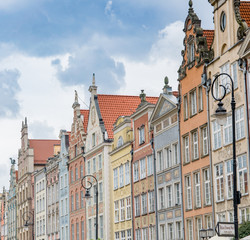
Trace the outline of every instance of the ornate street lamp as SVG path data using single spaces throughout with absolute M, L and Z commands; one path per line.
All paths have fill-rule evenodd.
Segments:
M 95 186 L 96 186 L 95 192 L 96 200 L 96 225 L 95 223 L 96 229 L 96 240 L 98 240 L 98 181 L 96 177 L 92 175 L 86 175 L 82 178 L 81 183 L 82 187 L 86 190 L 85 194 L 85 198 L 88 199 L 92 198 L 92 196 L 90 194 L 90 189 L 92 188 L 93 184 L 91 181 L 87 180 L 88 186 L 85 185 L 85 178 L 91 178 L 95 180 L 96 184 Z
M 212 229 L 200 229 L 199 231 L 199 235 L 201 239 L 208 239 L 214 236 L 214 230 Z
M 222 101 L 226 95 L 228 87 L 231 86 L 231 99 L 232 121 L 232 130 L 233 150 L 233 198 L 234 216 L 235 236 L 235 240 L 239 240 L 238 231 L 238 204 L 240 204 L 240 201 L 241 195 L 239 191 L 237 191 L 237 172 L 236 153 L 236 149 L 235 118 L 235 108 L 236 104 L 234 96 L 234 84 L 233 80 L 229 74 L 225 73 L 219 73 L 215 78 L 212 83 L 211 89 L 212 97 L 217 101 L 219 101 L 217 110 L 213 116 L 218 119 L 217 120 L 218 124 L 223 125 L 226 123 L 227 118 L 227 112 L 223 105 Z M 214 85 L 217 80 L 218 82 L 218 78 L 223 75 L 230 79 L 230 83 L 228 83 L 225 85 L 220 84 L 219 87 L 223 88 L 223 93 L 221 97 L 215 96 L 214 93 Z
M 33 229 L 34 221 L 33 223 L 34 219 L 33 220 L 34 216 L 32 212 L 31 211 L 27 211 L 23 213 L 22 217 L 25 223 L 24 224 L 24 228 L 27 232 L 30 225 L 31 227 L 32 225 L 32 238 L 34 239 Z

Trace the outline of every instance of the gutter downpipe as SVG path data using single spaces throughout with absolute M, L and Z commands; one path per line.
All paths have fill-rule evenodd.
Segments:
M 180 84 L 179 86 L 179 93 L 177 106 L 178 110 L 178 115 L 177 113 L 178 119 L 178 139 L 179 145 L 178 143 L 179 148 L 179 152 L 180 166 L 179 165 L 180 171 L 180 176 L 181 192 L 181 199 L 184 200 L 183 195 L 183 187 L 182 170 L 182 166 L 181 149 L 181 140 L 180 123 L 180 109 L 181 105 L 180 88 Z M 184 214 L 183 201 L 181 204 L 182 219 L 183 225 L 182 223 L 183 235 L 183 240 L 185 240 L 185 229 Z
M 150 143 L 151 141 L 151 145 L 153 152 L 154 168 L 154 179 L 155 195 L 155 210 L 156 226 L 156 240 L 160 239 L 159 238 L 158 225 L 158 204 L 157 191 L 158 193 L 157 185 L 156 168 L 156 160 L 154 144 L 154 136 L 152 133 L 152 137 Z
M 210 175 L 211 193 L 212 212 L 212 217 L 213 225 L 212 227 L 215 232 L 215 213 L 214 198 L 214 194 L 213 177 L 213 173 L 212 169 L 213 165 L 212 158 L 211 137 L 211 133 L 210 114 L 209 99 L 209 95 L 211 84 L 211 79 L 206 79 L 205 83 L 206 84 L 202 86 L 206 89 L 207 105 L 207 119 L 208 143 L 209 159 L 210 165 L 209 169 Z M 203 73 L 204 75 L 202 76 L 207 76 L 207 66 L 205 63 Z

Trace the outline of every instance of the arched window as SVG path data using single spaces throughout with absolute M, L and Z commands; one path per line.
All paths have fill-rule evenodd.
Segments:
M 122 146 L 124 142 L 123 143 L 123 139 L 121 135 L 118 139 L 117 146 L 118 147 Z

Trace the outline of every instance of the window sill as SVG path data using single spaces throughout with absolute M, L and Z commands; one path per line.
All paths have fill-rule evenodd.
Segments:
M 190 162 L 185 162 L 184 161 L 183 166 L 190 164 Z
M 186 212 L 192 211 L 194 209 L 190 208 L 192 209 L 185 209 Z
M 207 154 L 203 154 L 202 153 L 201 158 L 205 158 L 205 157 L 209 156 L 208 152 Z
M 216 202 L 217 204 L 225 202 L 225 199 L 221 200 L 216 200 Z
M 190 119 L 197 115 L 197 112 L 191 115 L 190 113 Z
M 198 158 L 200 157 L 193 159 L 192 158 L 192 162 L 194 162 L 200 159 Z
M 139 146 L 143 145 L 145 142 L 144 140 L 143 142 L 139 143 Z

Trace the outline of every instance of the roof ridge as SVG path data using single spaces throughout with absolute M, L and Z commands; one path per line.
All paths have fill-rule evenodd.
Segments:
M 138 96 L 136 95 L 126 95 L 118 94 L 120 95 L 112 94 L 97 94 L 97 96 L 111 96 L 120 97 L 118 96 L 125 97 L 138 97 L 139 99 L 139 94 Z M 151 97 L 155 98 L 156 97 L 157 99 L 157 96 L 145 96 L 147 97 Z

